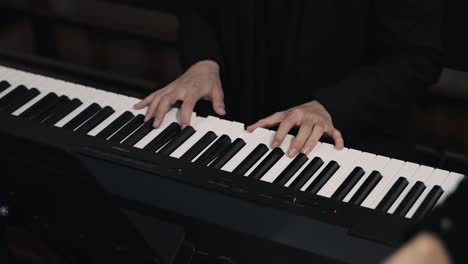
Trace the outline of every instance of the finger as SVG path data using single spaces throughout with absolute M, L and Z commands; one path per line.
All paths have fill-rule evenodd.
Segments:
M 189 125 L 190 125 L 192 113 L 194 108 L 197 100 L 191 99 L 187 99 L 182 103 L 181 110 L 181 124 L 182 128 L 184 128 Z
M 261 127 L 265 128 L 273 126 L 278 124 L 283 121 L 286 117 L 286 113 L 284 112 L 278 112 L 266 118 L 260 120 L 256 123 L 248 127 L 247 128 L 248 132 L 253 132 L 256 128 Z
M 312 130 L 312 126 L 310 125 L 302 125 L 300 128 L 298 133 L 290 147 L 288 153 L 289 157 L 293 158 L 297 155 L 298 151 L 302 149 L 304 147 L 305 143 L 311 134 Z
M 273 140 L 273 142 L 271 146 L 273 148 L 279 147 L 281 145 L 289 131 L 293 128 L 295 123 L 292 118 L 289 117 L 287 118 L 281 122 L 276 134 Z
M 153 125 L 155 128 L 159 128 L 161 125 L 163 121 L 165 114 L 170 110 L 172 106 L 177 100 L 176 96 L 171 95 L 167 95 L 163 97 L 162 97 L 156 110 L 155 115 L 155 119 Z
M 226 114 L 224 100 L 224 95 L 222 90 L 220 87 L 216 89 L 215 88 L 212 94 L 212 106 L 214 111 L 219 115 L 224 115 Z
M 149 121 L 154 115 L 155 112 L 159 104 L 161 97 L 160 95 L 155 95 L 147 110 L 144 121 L 145 122 Z
M 309 155 L 310 153 L 314 148 L 317 144 L 319 140 L 322 136 L 324 133 L 324 129 L 322 125 L 318 124 L 317 124 L 313 127 L 312 131 L 303 148 L 302 151 L 304 154 Z
M 138 110 L 143 108 L 150 104 L 154 98 L 155 94 L 153 93 L 151 94 L 142 100 L 138 103 L 134 105 L 134 109 Z
M 339 150 L 343 149 L 344 147 L 344 140 L 340 131 L 334 128 L 333 128 L 331 132 L 327 133 L 328 134 L 332 137 L 335 143 L 335 148 Z

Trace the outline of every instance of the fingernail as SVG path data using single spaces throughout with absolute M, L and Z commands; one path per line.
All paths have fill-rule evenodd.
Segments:
M 297 152 L 298 151 L 294 148 L 289 151 L 289 155 L 291 158 L 295 156 L 296 156 Z
M 275 148 L 279 146 L 279 145 L 278 141 L 274 141 L 272 144 L 272 148 Z
M 310 152 L 310 148 L 309 147 L 305 147 L 302 151 L 302 153 L 306 154 L 307 156 Z

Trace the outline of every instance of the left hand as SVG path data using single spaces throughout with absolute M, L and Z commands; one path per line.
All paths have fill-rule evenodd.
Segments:
M 334 127 L 331 116 L 323 106 L 317 101 L 313 101 L 292 108 L 286 111 L 276 113 L 266 118 L 260 120 L 256 123 L 248 127 L 247 129 L 250 133 L 259 127 L 266 128 L 280 124 L 271 147 L 274 148 L 280 146 L 289 132 L 294 127 L 299 127 L 299 131 L 288 151 L 288 156 L 293 157 L 299 153 L 299 151 L 307 155 L 310 153 L 323 135 L 327 135 L 333 138 L 337 149 L 342 149 L 344 146 L 344 141 L 340 131 Z

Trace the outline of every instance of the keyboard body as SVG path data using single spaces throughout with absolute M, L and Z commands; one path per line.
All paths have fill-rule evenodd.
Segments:
M 137 211 L 146 215 L 158 217 L 183 227 L 187 235 L 187 240 L 194 244 L 198 251 L 232 260 L 236 263 L 282 263 L 286 262 L 303 263 L 377 263 L 401 244 L 400 239 L 415 221 L 407 218 L 351 204 L 261 181 L 164 155 L 160 155 L 141 149 L 51 126 L 47 126 L 0 112 L 0 136 L 4 144 L 11 144 L 13 138 L 20 138 L 65 149 L 75 154 L 93 174 L 96 179 L 122 208 Z M 42 62 L 32 68 L 27 62 L 4 57 L 0 59 L 0 65 L 69 81 L 70 72 L 65 76 Z M 82 82 L 112 92 L 117 92 L 98 79 L 90 84 L 89 79 Z M 70 81 L 81 82 L 80 77 L 74 77 Z

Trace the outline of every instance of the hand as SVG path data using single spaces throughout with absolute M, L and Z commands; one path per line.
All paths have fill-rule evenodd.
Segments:
M 247 129 L 250 133 L 259 127 L 267 128 L 280 124 L 277 132 L 275 136 L 271 147 L 274 148 L 280 146 L 288 133 L 292 128 L 296 126 L 300 127 L 297 135 L 290 147 L 287 154 L 291 157 L 294 157 L 300 151 L 307 155 L 310 153 L 318 142 L 322 135 L 328 135 L 333 138 L 337 149 L 342 149 L 344 146 L 344 141 L 340 132 L 333 125 L 331 116 L 321 104 L 317 101 L 314 101 L 292 108 L 286 111 L 276 113 L 264 119 L 259 120 L 258 122 L 248 127 Z
M 401 264 L 405 263 L 420 264 L 448 264 L 452 262 L 442 243 L 434 236 L 428 233 L 421 233 L 412 240 L 406 244 L 397 251 L 386 260 L 385 259 L 384 264 Z
M 212 61 L 202 61 L 193 65 L 182 75 L 174 81 L 165 87 L 151 94 L 134 106 L 135 109 L 141 109 L 148 106 L 145 118 L 145 122 L 154 117 L 153 127 L 158 128 L 161 124 L 165 115 L 177 101 L 183 101 L 181 108 L 181 122 L 182 128 L 190 124 L 191 115 L 198 100 L 203 99 L 211 101 L 215 112 L 219 115 L 225 115 L 224 96 L 219 75 L 219 68 L 217 63 Z

